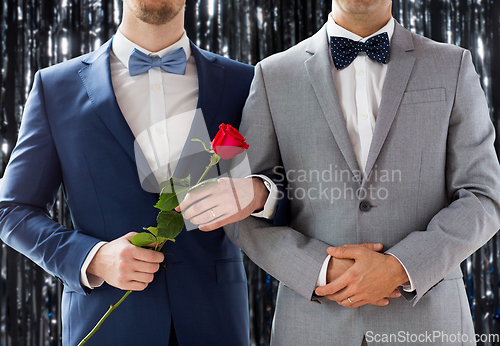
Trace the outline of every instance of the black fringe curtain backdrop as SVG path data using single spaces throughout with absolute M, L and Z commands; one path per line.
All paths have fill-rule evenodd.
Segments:
M 34 73 L 39 69 L 94 50 L 112 36 L 120 21 L 122 4 L 120 0 L 2 0 L 0 8 L 0 105 L 2 120 L 0 124 L 2 173 L 16 140 L 24 104 L 32 84 Z M 186 0 L 186 29 L 190 38 L 200 47 L 245 63 L 254 64 L 265 57 L 288 48 L 313 34 L 324 24 L 331 7 L 331 0 Z M 500 54 L 500 0 L 393 0 L 393 13 L 395 18 L 408 29 L 436 40 L 459 45 L 472 51 L 474 62 L 486 94 L 497 133 L 500 123 L 500 97 L 494 97 L 494 91 L 499 91 L 500 75 Z M 0 346 L 61 345 L 60 307 L 61 285 L 29 260 L 2 244 L 0 250 Z M 500 333 L 500 242 L 497 236 L 463 263 L 464 278 L 477 333 Z M 246 258 L 250 300 L 251 336 L 252 345 L 265 345 L 269 343 L 270 328 L 273 315 L 277 282 Z M 52 217 L 66 226 L 71 226 L 71 219 L 61 192 L 52 212 Z M 494 345 L 485 341 L 482 345 Z

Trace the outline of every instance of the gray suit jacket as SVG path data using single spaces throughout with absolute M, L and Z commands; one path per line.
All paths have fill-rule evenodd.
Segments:
M 359 169 L 349 138 L 331 73 L 332 65 L 325 26 L 313 36 L 285 52 L 272 56 L 258 64 L 240 129 L 250 146 L 248 153 L 253 173 L 276 173 L 275 167 L 283 165 L 287 175 L 291 212 L 290 227 L 275 227 L 266 221 L 251 217 L 225 229 L 229 236 L 251 259 L 281 282 L 273 328 L 273 345 L 360 345 L 364 334 L 369 342 L 386 334 L 396 334 L 383 345 L 409 344 L 404 338 L 436 331 L 450 335 L 449 340 L 466 340 L 455 335 L 467 334 L 471 345 L 473 328 L 459 264 L 491 238 L 499 228 L 500 169 L 493 145 L 494 131 L 482 90 L 468 51 L 455 46 L 438 43 L 411 33 L 397 23 L 391 44 L 389 64 L 364 178 L 359 182 Z M 328 247 L 379 241 L 404 264 L 416 287 L 416 294 L 412 299 L 394 298 L 387 307 L 364 306 L 357 309 L 346 308 L 322 298 L 313 298 L 313 290 Z M 436 339 L 437 344 L 445 344 L 445 339 Z M 417 344 L 428 344 L 428 338 Z

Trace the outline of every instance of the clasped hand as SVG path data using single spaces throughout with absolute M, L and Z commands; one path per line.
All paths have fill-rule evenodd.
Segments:
M 326 250 L 332 256 L 328 265 L 327 282 L 325 286 L 318 287 L 315 291 L 317 295 L 325 297 L 345 307 L 354 308 L 367 304 L 381 306 L 389 304 L 388 298 L 396 298 L 400 296 L 397 287 L 408 281 L 407 274 L 398 260 L 392 255 L 380 253 L 383 247 L 381 244 L 349 244 L 339 247 L 331 247 Z

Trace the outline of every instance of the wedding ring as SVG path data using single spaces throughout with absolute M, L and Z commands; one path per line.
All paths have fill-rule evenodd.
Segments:
M 216 214 L 214 213 L 213 209 L 210 209 L 210 211 L 214 219 L 216 218 Z
M 354 303 L 351 299 L 351 297 L 348 297 L 347 299 L 351 305 L 352 304 Z

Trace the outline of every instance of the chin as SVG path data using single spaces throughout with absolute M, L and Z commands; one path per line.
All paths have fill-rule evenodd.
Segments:
M 147 24 L 156 25 L 161 25 L 166 24 L 172 20 L 181 13 L 185 5 L 185 0 L 124 0 L 136 17 Z
M 369 14 L 374 12 L 378 9 L 386 8 L 391 5 L 391 0 L 333 0 L 338 2 L 347 12 L 354 14 Z

